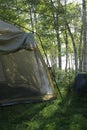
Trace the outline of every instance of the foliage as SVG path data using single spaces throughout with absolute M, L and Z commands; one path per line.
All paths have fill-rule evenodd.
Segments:
M 62 56 L 62 51 L 63 53 L 63 55 L 67 55 L 66 52 L 66 50 L 68 54 L 70 53 L 74 53 L 73 42 L 71 37 L 69 33 L 70 33 L 67 27 L 66 26 L 66 21 L 68 24 L 70 29 L 77 49 L 77 58 L 81 56 L 78 55 L 80 55 L 79 51 L 81 41 L 79 40 L 81 36 L 81 28 L 82 24 L 81 19 L 81 6 L 78 4 L 70 3 L 63 5 L 61 4 L 59 0 L 58 1 L 54 0 L 47 0 L 49 1 L 43 0 L 36 0 L 38 1 L 32 0 L 12 0 L 14 1 L 6 0 L 0 0 L 0 18 L 3 20 L 8 21 L 17 25 L 25 31 L 32 31 L 38 34 L 41 38 L 43 45 L 43 46 L 46 51 L 47 55 L 50 55 L 51 58 L 54 52 L 54 57 L 58 58 Z M 68 47 L 63 50 L 62 46 L 66 43 Z M 37 40 L 38 46 L 40 46 L 40 44 L 38 37 Z M 55 51 L 52 52 L 52 47 L 54 48 L 55 46 Z M 43 53 L 42 50 L 41 48 L 41 52 Z M 66 34 L 67 32 L 67 36 L 66 38 Z M 61 61 L 60 59 L 59 63 Z M 2 15 L 3 13 L 3 17 Z M 67 44 L 66 42 L 67 40 Z M 42 47 L 38 47 L 40 48 Z M 56 51 L 56 55 L 55 53 Z M 82 51 L 82 48 L 81 49 Z

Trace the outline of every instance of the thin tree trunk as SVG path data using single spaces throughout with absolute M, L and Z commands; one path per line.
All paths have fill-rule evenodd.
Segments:
M 34 26 L 33 21 L 32 10 L 32 6 L 31 4 L 30 13 L 31 27 L 32 31 L 34 31 Z
M 58 13 L 56 17 L 57 26 L 55 30 L 56 30 L 57 43 L 58 47 L 58 58 L 59 68 L 61 71 L 62 67 L 61 54 L 61 46 L 60 39 L 59 28 L 58 15 Z
M 38 23 L 37 25 L 38 21 L 37 23 L 38 19 L 37 21 L 37 15 L 34 11 L 34 15 L 35 27 L 36 33 L 38 29 Z
M 61 54 L 61 45 L 60 40 L 59 29 L 59 25 L 58 12 L 56 12 L 54 11 L 55 7 L 52 0 L 50 0 L 51 5 L 52 9 L 52 11 L 54 22 L 54 27 L 56 34 L 57 41 L 58 49 L 58 64 L 60 71 L 62 69 L 62 65 Z
M 70 28 L 66 18 L 64 17 L 65 24 L 66 26 L 72 41 L 73 48 L 74 52 L 75 64 L 75 69 L 77 73 L 78 68 L 77 55 L 77 50 L 76 46 L 73 35 Z M 65 10 L 62 5 L 61 3 L 61 6 L 64 12 L 65 12 Z
M 67 34 L 66 25 L 65 27 L 65 39 L 66 51 L 66 63 L 65 70 L 67 73 L 68 61 L 68 42 L 67 38 L 68 40 Z
M 65 39 L 66 51 L 66 63 L 65 70 L 67 73 L 68 60 L 68 41 L 67 30 L 66 23 L 65 25 Z M 66 0 L 65 1 L 65 8 L 64 17 L 66 20 Z
M 82 64 L 83 54 L 81 53 L 83 53 L 82 49 L 83 51 L 82 46 L 83 46 L 82 39 L 83 27 L 82 25 L 81 29 L 80 40 L 80 42 L 78 50 L 79 63 L 79 71 L 82 72 Z
M 77 50 L 74 39 L 73 34 L 72 34 L 69 26 L 66 20 L 66 25 L 70 36 L 72 41 L 74 53 L 75 63 L 75 69 L 77 73 L 78 68 L 77 55 Z
M 86 14 L 86 1 L 85 0 L 81 1 L 84 3 L 82 3 L 83 11 L 83 15 L 82 19 L 83 27 L 83 45 L 84 43 L 83 48 L 83 71 L 86 72 L 87 72 L 87 27 Z

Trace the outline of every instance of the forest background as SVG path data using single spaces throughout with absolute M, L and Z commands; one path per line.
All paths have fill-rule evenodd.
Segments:
M 87 72 L 87 0 L 4 0 L 0 0 L 0 19 L 7 22 L 14 24 L 20 28 L 24 31 L 29 32 L 33 32 L 34 34 L 36 43 L 41 52 L 46 63 L 48 67 L 52 69 L 52 73 L 56 80 L 55 88 L 57 88 L 57 83 L 60 92 L 57 99 L 53 102 L 48 103 L 30 104 L 25 105 L 21 104 L 16 106 L 11 106 L 4 108 L 0 108 L 0 129 L 3 130 L 39 130 L 43 129 L 44 130 L 87 130 L 87 103 L 86 98 L 81 99 L 76 95 L 71 94 L 72 87 L 72 83 L 77 73 Z M 62 93 L 62 99 L 60 98 Z
M 86 53 L 87 47 L 86 49 L 87 39 L 87 18 L 86 14 L 87 12 L 86 7 L 87 1 L 85 0 L 81 1 L 77 0 L 78 1 L 66 0 L 47 0 L 49 1 L 43 0 L 36 0 L 38 1 L 32 0 L 11 0 L 13 1 L 7 0 L 2 0 L 4 1 L 0 1 L 0 17 L 2 20 L 10 22 L 19 26 L 26 31 L 31 31 L 35 33 L 36 35 L 36 41 L 42 53 L 45 60 L 46 61 L 44 54 L 40 46 L 41 44 L 39 38 L 40 37 L 44 49 L 49 61 L 49 66 L 54 67 L 52 68 L 62 70 L 68 71 L 66 70 L 71 69 L 77 71 L 86 71 L 87 69 L 86 64 L 87 60 L 86 56 L 85 56 L 87 52 Z

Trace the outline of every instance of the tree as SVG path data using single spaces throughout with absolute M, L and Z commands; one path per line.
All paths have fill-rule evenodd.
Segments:
M 82 10 L 83 14 L 82 20 L 83 26 L 83 71 L 86 72 L 87 72 L 87 23 L 86 14 L 87 16 L 86 11 L 86 0 L 82 0 L 82 2 L 83 12 Z
M 61 71 L 62 67 L 62 55 L 66 55 L 66 71 L 68 68 L 68 54 L 71 52 L 67 49 L 70 48 L 72 43 L 72 53 L 74 53 L 75 63 L 75 68 L 77 71 L 78 67 L 78 59 L 80 59 L 79 51 L 83 49 L 82 48 L 79 43 L 81 41 L 80 34 L 81 34 L 79 30 L 80 27 L 78 27 L 79 17 L 79 5 L 75 5 L 74 3 L 68 3 L 67 5 L 67 0 L 65 0 L 65 4 L 63 4 L 62 5 L 61 0 L 35 0 L 12 0 L 14 1 L 8 0 L 0 0 L 0 18 L 4 20 L 11 21 L 9 22 L 16 24 L 21 26 L 19 27 L 24 27 L 26 31 L 28 27 L 28 29 L 37 33 L 38 33 L 41 38 L 43 45 L 43 46 L 46 51 L 47 55 L 56 59 L 58 59 L 58 66 Z M 63 52 L 63 48 L 62 45 L 65 44 L 65 50 L 67 50 Z M 37 39 L 39 46 L 39 40 Z M 74 30 L 74 31 L 71 30 L 75 29 Z M 3 17 L 2 15 L 3 13 Z

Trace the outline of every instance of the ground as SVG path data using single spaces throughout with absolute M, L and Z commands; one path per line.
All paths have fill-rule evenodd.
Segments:
M 87 130 L 87 98 L 85 97 L 80 97 L 77 95 L 69 94 L 69 96 L 67 96 L 63 97 L 63 102 L 59 97 L 55 100 L 50 102 L 39 103 L 33 104 L 21 104 L 4 107 L 0 107 L 0 130 Z

